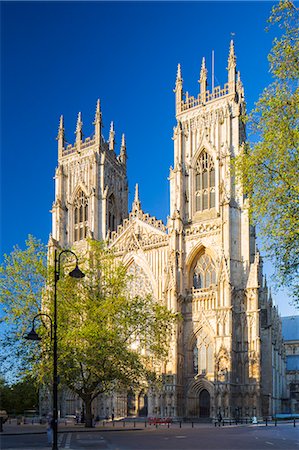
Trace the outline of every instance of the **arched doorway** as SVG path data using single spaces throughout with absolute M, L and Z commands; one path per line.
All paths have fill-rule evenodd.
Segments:
M 147 395 L 143 392 L 141 392 L 138 397 L 138 413 L 139 417 L 146 417 L 148 413 L 148 399 Z
M 210 396 L 209 392 L 205 389 L 203 389 L 199 394 L 199 416 L 202 417 L 209 417 L 210 415 Z

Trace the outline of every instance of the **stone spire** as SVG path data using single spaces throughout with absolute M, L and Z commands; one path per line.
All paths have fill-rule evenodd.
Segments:
M 102 129 L 102 115 L 100 103 L 100 99 L 98 99 L 97 102 L 95 117 L 93 124 L 95 127 L 95 139 L 96 143 L 100 146 L 101 141 Z
M 122 164 L 123 162 L 124 166 L 126 164 L 127 156 L 126 147 L 125 134 L 122 134 L 122 137 L 121 146 L 119 158 Z
M 60 117 L 60 119 L 58 132 L 57 139 L 58 143 L 58 147 L 59 157 L 62 156 L 62 151 L 64 147 L 65 143 L 65 135 L 64 122 L 64 118 L 62 114 Z
M 109 138 L 109 149 L 114 151 L 115 149 L 115 135 L 114 124 L 112 120 L 110 127 Z
M 132 212 L 135 213 L 139 211 L 142 211 L 141 207 L 141 203 L 139 199 L 139 190 L 138 185 L 136 182 L 135 189 L 135 195 L 134 200 L 132 206 Z
M 231 40 L 230 43 L 230 47 L 228 61 L 228 69 L 227 67 L 228 72 L 228 76 L 229 92 L 233 92 L 235 91 L 236 73 L 236 59 L 233 40 Z
M 205 58 L 203 57 L 202 61 L 202 65 L 201 67 L 199 83 L 200 85 L 200 89 L 201 99 L 204 104 L 206 100 L 206 96 L 207 84 L 207 71 L 205 63 Z
M 80 149 L 81 144 L 83 136 L 82 128 L 83 124 L 81 115 L 81 111 L 80 113 L 79 111 L 78 116 L 76 128 L 75 134 L 76 136 L 76 141 L 77 151 L 81 150 Z
M 178 64 L 176 80 L 175 88 L 174 91 L 176 99 L 176 113 L 179 113 L 181 110 L 181 105 L 183 98 L 183 81 L 181 71 L 181 66 L 182 65 Z

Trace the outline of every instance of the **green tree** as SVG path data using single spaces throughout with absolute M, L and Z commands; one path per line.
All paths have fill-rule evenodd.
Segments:
M 42 300 L 42 295 L 47 277 L 47 251 L 46 246 L 37 239 L 29 235 L 26 241 L 26 246 L 25 251 L 16 245 L 10 255 L 4 255 L 3 262 L 0 266 L 0 296 L 1 314 L 0 321 L 2 332 L 0 337 L 1 347 L 0 361 L 2 368 L 5 367 L 7 373 L 12 377 L 20 378 L 27 373 L 31 374 L 31 369 L 40 356 L 40 352 L 32 351 L 35 346 L 24 341 L 24 335 L 27 331 L 35 314 L 40 311 Z M 11 378 L 7 381 L 14 382 Z
M 168 355 L 171 333 L 176 316 L 149 295 L 144 296 L 131 294 L 131 277 L 127 274 L 126 269 L 100 242 L 90 241 L 85 256 L 80 255 L 80 263 L 86 275 L 82 280 L 74 282 L 70 277 L 63 277 L 59 283 L 58 297 L 59 301 L 58 322 L 59 350 L 59 370 L 61 383 L 67 386 L 81 397 L 85 405 L 86 419 L 86 426 L 91 426 L 91 403 L 100 394 L 116 388 L 125 389 L 141 383 L 147 384 L 155 379 L 155 369 L 165 361 Z
M 2 377 L 0 380 L 0 389 L 1 409 L 6 410 L 9 415 L 23 415 L 25 410 L 37 410 L 38 404 L 38 390 L 36 386 L 32 382 L 32 378 L 26 377 L 19 381 L 10 385 Z
M 156 370 L 167 358 L 171 333 L 177 316 L 150 296 L 135 296 L 130 294 L 131 277 L 127 273 L 125 268 L 100 242 L 90 241 L 84 254 L 80 253 L 80 265 L 86 275 L 83 279 L 75 280 L 65 274 L 68 268 L 72 268 L 74 261 L 63 255 L 61 267 L 61 275 L 58 285 L 58 331 L 58 370 L 61 386 L 65 385 L 80 396 L 85 404 L 86 418 L 86 427 L 91 425 L 91 403 L 99 394 L 115 388 L 125 389 L 141 383 L 150 383 L 156 380 Z M 0 288 L 0 297 L 5 310 L 4 318 L 12 325 L 7 346 L 11 345 L 22 362 L 19 368 L 30 367 L 30 373 L 42 384 L 51 384 L 52 362 L 52 346 L 45 318 L 35 327 L 43 339 L 41 345 L 22 341 L 22 336 L 35 314 L 41 311 L 53 317 L 53 268 L 48 266 L 48 284 L 45 290 L 46 278 L 45 249 L 41 249 L 32 237 L 28 242 L 29 247 L 23 252 L 17 249 L 6 259 L 0 273 L 4 282 Z M 20 269 L 23 265 L 21 261 L 26 262 L 26 278 Z M 31 268 L 36 273 L 39 283 L 30 274 Z M 16 346 L 14 340 L 18 342 Z
M 244 147 L 244 151 L 236 158 L 236 173 L 244 188 L 244 192 L 249 198 L 250 211 L 253 221 L 258 224 L 266 253 L 274 262 L 277 285 L 284 286 L 289 288 L 295 302 L 299 302 L 299 286 L 298 282 L 299 266 L 299 187 L 298 179 L 299 167 L 299 116 L 298 112 L 299 102 L 299 63 L 298 10 L 291 1 L 282 1 L 273 7 L 269 21 L 270 26 L 278 25 L 280 29 L 280 36 L 274 39 L 272 49 L 269 55 L 270 70 L 273 76 L 274 80 L 263 92 L 248 119 L 249 127 L 253 135 L 254 142 Z

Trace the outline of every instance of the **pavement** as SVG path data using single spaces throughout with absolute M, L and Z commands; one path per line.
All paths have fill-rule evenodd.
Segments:
M 78 424 L 62 421 L 59 422 L 58 431 L 58 445 L 65 441 L 66 435 L 69 440 L 68 445 L 62 447 L 71 450 L 73 449 L 69 445 L 71 441 L 71 432 L 80 433 L 107 432 L 115 431 L 144 430 L 147 426 L 148 431 L 152 431 L 156 428 L 155 425 L 149 426 L 145 421 L 134 421 L 115 421 L 114 423 L 111 421 L 102 421 L 96 424 L 95 428 L 85 428 L 85 424 Z M 35 442 L 34 449 L 41 450 L 50 450 L 52 446 L 51 445 L 45 446 L 47 429 L 47 424 L 30 423 L 24 424 L 17 424 L 16 420 L 12 419 L 3 425 L 3 432 L 0 433 L 0 449 L 1 447 L 1 438 L 5 436 L 32 435 L 38 434 L 46 436 L 42 438 L 40 446 L 37 441 Z M 182 431 L 186 428 L 193 428 L 193 423 L 181 423 L 179 422 L 171 424 L 171 428 Z M 264 422 L 256 425 L 226 425 L 225 428 L 229 428 L 260 427 L 266 428 Z M 210 423 L 194 423 L 194 428 L 214 428 L 214 425 Z M 271 423 L 268 428 L 276 429 L 275 423 Z M 87 450 L 75 444 L 76 450 Z M 22 450 L 32 450 L 32 448 L 27 447 L 22 447 Z M 159 428 L 168 428 L 168 425 L 159 425 Z M 18 449 L 9 447 L 12 450 L 21 450 L 19 445 Z M 25 442 L 29 442 L 27 438 Z
M 84 433 L 114 431 L 123 431 L 135 429 L 136 431 L 150 426 L 144 421 L 136 420 L 120 421 L 115 420 L 114 423 L 110 420 L 97 422 L 95 427 L 91 428 L 86 428 L 84 424 L 65 421 L 62 419 L 58 425 L 58 446 L 60 449 L 60 444 L 62 440 L 62 435 L 66 433 L 79 432 Z M 1 436 L 37 435 L 35 434 L 45 435 L 45 441 L 46 443 L 47 424 L 32 423 L 18 424 L 16 419 L 9 419 L 3 426 L 3 430 L 0 434 L 0 450 L 1 448 Z M 36 443 L 33 448 L 36 450 L 51 450 L 52 445 L 45 446 L 45 443 L 38 447 Z M 21 450 L 32 450 L 32 448 L 26 447 Z M 10 450 L 20 450 L 20 447 L 16 448 L 10 448 Z M 84 448 L 80 449 L 77 445 L 75 450 L 85 450 Z M 68 450 L 72 450 L 72 448 L 67 446 Z
M 30 423 L 22 424 L 17 424 L 16 418 L 6 422 L 3 426 L 3 430 L 0 434 L 0 449 L 1 447 L 1 437 L 5 436 L 43 434 L 45 435 L 45 442 L 46 440 L 47 428 L 47 424 Z M 106 423 L 100 422 L 97 427 L 93 428 L 85 428 L 85 424 L 77 424 L 69 423 L 61 421 L 58 426 L 58 447 L 59 445 L 60 437 L 62 433 L 81 432 L 103 431 L 107 428 Z M 41 444 L 41 446 L 33 446 L 37 450 L 50 450 L 52 447 L 52 445 Z M 16 448 L 10 448 L 10 450 L 20 450 L 20 447 Z M 113 423 L 107 423 L 108 427 L 111 428 Z M 24 448 L 21 450 L 33 450 L 30 448 Z M 85 449 L 80 449 L 76 446 L 76 450 L 83 450 Z M 69 446 L 67 450 L 72 450 Z

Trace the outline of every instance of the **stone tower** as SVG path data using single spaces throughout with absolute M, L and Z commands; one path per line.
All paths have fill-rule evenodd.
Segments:
M 176 374 L 177 414 L 190 417 L 207 416 L 216 417 L 219 412 L 225 417 L 259 415 L 270 409 L 262 404 L 268 401 L 268 393 L 262 392 L 262 347 L 267 340 L 262 338 L 262 325 L 260 321 L 260 307 L 267 308 L 267 289 L 263 287 L 261 259 L 256 247 L 254 229 L 249 225 L 248 203 L 234 177 L 231 166 L 232 160 L 242 149 L 246 138 L 242 116 L 245 111 L 244 93 L 240 75 L 236 70 L 236 60 L 233 41 L 231 40 L 228 61 L 228 80 L 223 88 L 217 87 L 211 92 L 207 90 L 207 69 L 203 58 L 200 74 L 198 95 L 194 97 L 183 91 L 183 82 L 180 64 L 178 68 L 175 87 L 176 123 L 174 130 L 174 166 L 170 171 L 170 196 L 169 243 L 172 268 L 173 286 L 168 292 L 172 307 L 182 313 L 184 320 L 178 331 L 177 353 L 172 370 Z
M 89 237 L 99 240 L 107 239 L 108 230 L 114 231 L 127 215 L 128 207 L 128 187 L 126 171 L 126 162 L 127 158 L 125 136 L 122 137 L 119 155 L 116 155 L 115 134 L 113 122 L 111 124 L 108 143 L 102 136 L 102 114 L 99 100 L 97 101 L 93 136 L 83 140 L 82 121 L 81 114 L 79 112 L 75 134 L 76 138 L 74 144 L 66 144 L 63 117 L 61 116 L 57 138 L 58 142 L 58 165 L 55 175 L 55 199 L 52 210 L 52 237 L 63 247 L 71 246 L 75 243 Z

